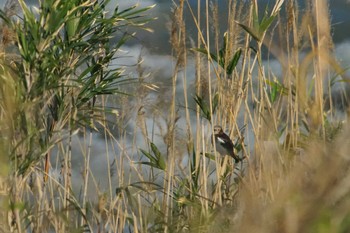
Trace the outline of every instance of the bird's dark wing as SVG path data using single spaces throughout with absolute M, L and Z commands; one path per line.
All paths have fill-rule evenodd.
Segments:
M 236 164 L 242 160 L 234 153 L 234 145 L 229 136 L 224 133 L 223 133 L 221 134 L 216 135 L 217 142 L 223 147 L 224 147 L 227 152 L 230 154 L 227 154 L 234 158 Z
M 229 136 L 224 133 L 220 134 L 218 134 L 217 137 L 217 141 L 224 147 L 228 149 L 232 149 L 231 148 L 233 149 L 233 145 L 234 147 L 233 143 L 229 137 Z

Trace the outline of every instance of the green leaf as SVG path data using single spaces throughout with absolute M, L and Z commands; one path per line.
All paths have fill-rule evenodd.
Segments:
M 237 50 L 230 62 L 227 68 L 227 71 L 226 71 L 228 75 L 231 75 L 232 74 L 234 69 L 237 65 L 240 57 L 241 57 L 242 50 L 240 49 L 238 50 Z
M 342 76 L 340 80 L 337 80 L 338 77 L 344 75 L 350 68 L 350 67 L 346 67 L 348 68 L 341 69 L 339 72 L 337 69 L 337 73 L 333 76 L 331 77 L 330 82 L 330 86 L 333 87 L 337 82 L 341 83 L 342 82 L 350 82 L 349 80 L 343 79 Z
M 208 105 L 200 96 L 196 95 L 194 98 L 195 101 L 200 108 L 202 113 L 203 117 L 210 121 L 211 121 L 211 117 L 210 108 Z
M 150 144 L 152 152 L 152 154 L 142 149 L 140 149 L 141 153 L 147 157 L 150 161 L 148 162 L 140 162 L 138 163 L 146 165 L 165 171 L 166 169 L 166 165 L 165 160 L 163 156 L 158 149 L 155 144 L 151 142 Z
M 5 12 L 1 9 L 0 10 L 0 17 L 7 25 L 11 25 L 11 20 L 10 19 Z
M 165 170 L 166 168 L 165 160 L 164 159 L 162 155 L 154 143 L 151 142 L 150 145 L 151 143 L 151 149 L 154 154 L 155 155 L 157 164 L 161 170 Z
M 237 22 L 240 27 L 241 27 L 250 35 L 257 41 L 260 42 L 261 40 L 259 33 L 259 31 L 255 30 L 257 29 L 251 28 L 243 24 Z
M 272 87 L 271 94 L 270 93 L 271 98 L 270 98 L 272 103 L 274 103 L 276 99 L 278 90 L 278 87 L 275 81 Z
M 275 81 L 265 80 L 265 83 L 271 87 L 271 92 L 270 90 L 269 97 L 271 102 L 274 103 L 278 96 L 279 95 L 287 95 L 288 93 L 288 89 L 285 87 L 276 79 Z
M 277 15 L 268 16 L 268 14 L 267 10 L 265 11 L 264 16 L 261 21 L 262 22 L 259 22 L 259 18 L 257 13 L 258 12 L 254 10 L 253 13 L 253 23 L 252 21 L 253 26 L 251 27 L 248 26 L 241 23 L 237 22 L 239 26 L 240 26 L 253 37 L 256 41 L 261 42 L 261 38 L 263 34 L 264 33 L 265 33 L 272 23 L 276 17 Z
M 211 160 L 215 160 L 215 155 L 211 153 L 205 153 L 205 157 L 209 158 Z
M 198 189 L 199 183 L 198 185 L 200 170 L 200 166 L 197 166 L 198 161 L 196 159 L 196 154 L 194 149 L 193 148 L 192 156 L 192 160 L 190 165 L 191 177 L 194 191 L 198 190 Z M 196 171 L 196 167 L 198 167 L 197 169 Z
M 218 105 L 219 99 L 219 95 L 220 94 L 216 93 L 215 94 L 212 101 L 212 113 L 214 114 L 216 111 Z
M 151 191 L 162 190 L 163 188 L 163 187 L 155 183 L 151 182 L 143 181 L 138 181 L 140 182 L 136 182 L 129 184 L 129 186 L 134 187 L 148 193 Z
M 253 22 L 253 27 L 256 31 L 259 27 L 259 22 L 258 9 L 257 11 L 256 6 L 254 6 L 253 13 L 253 19 L 252 24 Z
M 267 30 L 272 23 L 273 21 L 276 17 L 277 16 L 273 16 L 267 17 L 265 15 L 261 22 L 259 26 L 259 31 L 260 35 Z
M 210 56 L 215 62 L 219 63 L 218 58 L 217 59 L 216 55 L 213 54 L 208 52 L 205 48 L 192 48 L 192 50 L 202 53 L 206 55 L 210 55 Z
M 141 154 L 145 155 L 150 161 L 150 163 L 155 164 L 156 164 L 156 160 L 151 154 L 146 151 L 142 149 L 139 150 L 143 153 Z

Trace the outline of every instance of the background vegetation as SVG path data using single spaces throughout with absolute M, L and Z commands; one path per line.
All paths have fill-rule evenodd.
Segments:
M 9 1 L 1 12 L 2 26 L 0 85 L 0 185 L 1 195 L 0 228 L 2 232 L 290 232 L 348 232 L 350 228 L 349 129 L 347 123 L 348 99 L 348 77 L 334 56 L 327 0 L 309 1 L 301 12 L 295 0 L 278 0 L 263 10 L 257 1 L 229 1 L 227 31 L 219 31 L 218 20 L 219 9 L 216 2 L 198 0 L 198 9 L 192 9 L 187 1 L 179 0 L 174 4 L 169 31 L 174 63 L 169 95 L 163 95 L 161 83 L 157 82 L 144 72 L 141 56 L 136 67 L 137 77 L 130 77 L 124 73 L 124 67 L 116 65 L 123 45 L 135 36 L 134 31 L 138 28 L 146 29 L 149 8 L 132 7 L 108 12 L 106 7 L 114 3 L 107 0 L 40 1 L 38 7 L 28 7 L 23 0 Z M 234 165 L 229 158 L 218 156 L 210 142 L 214 124 L 221 124 L 235 140 L 237 153 L 246 158 L 244 162 Z M 90 164 L 97 133 L 106 143 L 106 189 L 101 189 Z M 198 30 L 196 38 L 189 37 L 183 11 L 189 11 Z M 195 60 L 195 81 L 187 80 L 188 59 Z M 271 67 L 270 59 L 276 59 L 281 67 L 279 73 Z M 140 148 L 136 141 L 141 136 L 146 147 Z M 82 183 L 72 184 L 73 176 L 79 176 Z M 133 130 L 125 126 L 131 121 L 135 122 Z M 132 141 L 132 148 L 126 148 L 125 141 Z M 155 94 L 160 95 L 152 102 L 148 97 Z M 149 121 L 154 130 L 149 131 Z

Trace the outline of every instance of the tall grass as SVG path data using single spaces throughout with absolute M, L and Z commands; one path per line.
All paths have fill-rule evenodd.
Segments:
M 141 14 L 150 8 L 139 8 L 135 6 L 125 9 L 115 8 L 114 12 L 106 13 L 106 7 L 109 1 L 59 1 L 50 1 L 38 2 L 38 6 L 30 7 L 23 1 L 15 2 L 10 0 L 1 13 L 3 21 L 3 38 L 10 38 L 8 34 L 13 34 L 12 43 L 3 44 L 3 67 L 2 78 L 4 82 L 2 93 L 2 131 L 5 156 L 10 160 L 10 175 L 7 182 L 8 210 L 8 222 L 6 230 L 19 232 L 28 231 L 46 232 L 51 229 L 57 232 L 77 231 L 93 231 L 97 226 L 102 229 L 101 215 L 103 204 L 96 210 L 90 206 L 87 196 L 88 185 L 93 176 L 90 172 L 90 160 L 92 143 L 92 131 L 97 130 L 103 132 L 106 138 L 111 136 L 107 123 L 107 116 L 112 117 L 118 110 L 106 106 L 107 95 L 127 95 L 120 88 L 123 84 L 135 82 L 123 74 L 123 69 L 112 65 L 121 46 L 134 35 L 126 30 L 129 26 L 142 27 L 149 19 Z M 81 194 L 72 191 L 72 160 L 77 158 L 74 154 L 78 145 L 74 141 L 79 131 L 89 142 L 83 146 L 82 169 L 83 184 Z M 55 151 L 56 171 L 60 173 L 57 178 L 48 173 L 50 166 L 50 155 Z M 21 57 L 16 60 L 11 60 L 7 52 L 12 50 Z M 117 229 L 119 220 L 111 219 L 112 225 L 111 229 Z M 18 16 L 12 12 L 17 6 L 20 12 Z M 109 201 L 114 192 L 110 184 Z M 101 200 L 107 199 L 101 194 Z M 111 174 L 106 179 L 110 181 Z M 39 165 L 44 161 L 44 166 Z
M 162 83 L 149 83 L 140 58 L 135 78 L 125 77 L 122 68 L 113 66 L 123 45 L 133 36 L 134 27 L 142 27 L 150 19 L 143 14 L 150 8 L 128 8 L 106 13 L 107 1 L 43 1 L 37 9 L 28 7 L 22 0 L 18 6 L 10 1 L 2 12 L 2 46 L 0 76 L 2 82 L 0 95 L 1 163 L 1 230 L 5 232 L 285 232 L 349 232 L 349 145 L 346 140 L 350 132 L 348 126 L 333 116 L 338 112 L 333 101 L 333 84 L 346 83 L 347 77 L 334 56 L 328 6 L 325 0 L 308 1 L 304 10 L 300 11 L 295 0 L 278 0 L 266 8 L 256 1 L 228 1 L 226 31 L 220 31 L 219 18 L 222 10 L 215 1 L 197 1 L 198 9 L 193 9 L 189 1 L 181 0 L 174 3 L 169 31 L 174 61 L 169 98 L 158 96 L 166 106 L 148 101 L 149 93 L 162 88 Z M 245 161 L 237 164 L 215 152 L 216 145 L 211 145 L 211 133 L 215 124 L 221 124 L 231 138 L 235 138 L 236 151 Z M 100 181 L 91 161 L 96 156 L 97 133 L 105 144 L 103 162 L 105 177 Z M 197 30 L 197 35 L 189 34 L 184 14 L 189 14 Z M 186 72 L 190 59 L 195 61 L 195 79 L 191 81 Z M 348 109 L 346 92 L 342 92 L 343 109 Z M 128 128 L 127 122 L 135 122 L 133 132 Z M 279 64 L 279 73 L 271 66 L 274 62 Z M 140 137 L 146 146 L 139 148 Z M 128 142 L 133 141 L 131 148 L 127 148 Z M 16 6 L 21 14 L 16 17 Z

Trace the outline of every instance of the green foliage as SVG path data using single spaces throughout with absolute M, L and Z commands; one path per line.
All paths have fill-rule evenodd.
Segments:
M 341 70 L 337 72 L 334 76 L 330 78 L 330 86 L 333 87 L 336 83 L 349 82 L 350 82 L 348 79 L 344 79 L 342 76 L 350 69 L 350 67 L 347 67 L 343 69 L 339 69 Z
M 123 74 L 123 68 L 115 65 L 121 47 L 135 36 L 130 27 L 147 28 L 143 27 L 151 18 L 145 14 L 152 7 L 140 8 L 134 6 L 121 10 L 117 5 L 112 13 L 107 11 L 114 3 L 108 0 L 95 1 L 85 0 L 47 0 L 34 3 L 35 7 L 29 7 L 24 0 L 19 0 L 20 16 L 8 12 L 15 11 L 15 2 L 10 9 L 0 10 L 3 31 L 13 34 L 13 42 L 8 50 L 15 51 L 15 59 L 8 61 L 8 55 L 3 59 L 3 46 L 1 53 L 0 80 L 3 84 L 0 88 L 0 135 L 1 162 L 10 161 L 9 166 L 3 169 L 5 175 L 10 172 L 10 181 L 6 187 L 9 198 L 9 227 L 16 227 L 12 231 L 22 232 L 26 230 L 44 232 L 60 225 L 65 232 L 91 230 L 90 223 L 94 222 L 94 208 L 89 212 L 85 197 L 82 202 L 74 197 L 71 187 L 70 176 L 72 148 L 72 137 L 81 130 L 98 129 L 97 124 L 106 129 L 106 115 L 116 111 L 111 107 L 105 108 L 105 96 L 131 94 L 123 92 L 121 86 L 135 82 Z M 43 170 L 37 164 L 47 157 L 53 147 L 58 148 L 57 161 L 62 160 L 63 182 L 51 178 L 53 186 L 45 186 L 40 175 Z M 53 205 L 59 207 L 49 214 L 47 209 L 40 207 L 50 197 L 54 198 Z M 55 223 L 42 217 L 49 215 L 54 218 Z M 64 147 L 60 143 L 65 140 Z M 37 224 L 42 221 L 46 224 Z M 89 175 L 83 178 L 88 179 Z
M 199 181 L 201 169 L 200 170 L 199 162 L 196 158 L 196 154 L 194 150 L 193 150 L 191 163 L 190 164 L 191 179 L 191 183 L 192 185 L 190 186 L 191 194 L 195 194 L 198 192 L 199 188 Z
M 233 72 L 237 65 L 242 53 L 242 49 L 238 49 L 234 54 L 228 61 L 227 58 L 227 54 L 226 56 L 227 50 L 228 37 L 227 32 L 224 35 L 223 42 L 223 46 L 219 51 L 219 52 L 218 56 L 214 55 L 214 54 L 209 52 L 206 48 L 193 48 L 192 50 L 202 53 L 209 56 L 223 68 L 228 76 L 230 78 L 233 73 Z
M 254 9 L 253 14 L 252 26 L 248 26 L 244 24 L 237 22 L 237 24 L 241 27 L 252 37 L 256 40 L 256 41 L 261 42 L 263 36 L 269 27 L 270 27 L 274 20 L 277 16 L 276 12 L 273 14 L 269 16 L 269 14 L 267 10 L 265 10 L 264 15 L 260 22 L 259 21 L 259 17 L 256 10 L 255 11 Z
M 203 98 L 196 94 L 196 95 L 194 98 L 194 99 L 196 103 L 200 108 L 202 115 L 202 116 L 210 122 L 211 122 L 212 116 L 212 114 L 214 114 L 216 110 L 218 105 L 219 97 L 218 93 L 216 93 L 213 98 L 211 102 L 212 104 L 212 112 L 210 112 L 210 107 L 209 103 L 206 102 Z
M 165 171 L 166 169 L 166 165 L 164 157 L 161 153 L 157 147 L 154 143 L 150 142 L 151 152 L 148 152 L 142 149 L 139 150 L 143 153 L 141 154 L 145 155 L 149 160 L 149 162 L 140 162 L 140 164 L 148 165 L 148 166 L 159 169 Z
M 38 8 L 29 8 L 23 0 L 18 0 L 24 16 L 20 19 L 13 19 L 7 16 L 6 12 L 0 11 L 0 16 L 11 30 L 15 32 L 16 46 L 21 57 L 15 64 L 14 71 L 18 76 L 18 84 L 19 88 L 16 94 L 21 101 L 18 106 L 18 110 L 13 117 L 15 125 L 20 125 L 25 138 L 17 140 L 11 156 L 15 159 L 19 153 L 24 160 L 18 161 L 18 167 L 22 173 L 43 156 L 50 146 L 50 139 L 53 133 L 54 124 L 62 127 L 68 127 L 71 134 L 80 127 L 87 127 L 96 128 L 93 122 L 104 114 L 104 110 L 97 104 L 99 96 L 123 94 L 128 94 L 121 91 L 120 86 L 133 82 L 123 75 L 123 68 L 111 66 L 119 50 L 134 34 L 126 32 L 129 26 L 143 27 L 150 19 L 141 15 L 152 7 L 139 9 L 135 6 L 122 10 L 117 7 L 111 14 L 107 12 L 106 5 L 111 2 L 107 0 L 97 1 L 77 0 L 69 1 L 60 0 L 38 1 Z M 20 147 L 26 150 L 18 152 Z
M 265 80 L 266 84 L 268 84 L 270 87 L 270 91 L 268 92 L 269 96 L 269 101 L 270 99 L 271 103 L 274 103 L 280 95 L 285 95 L 285 97 L 288 93 L 288 89 L 276 79 L 277 80 L 272 81 L 268 80 Z

